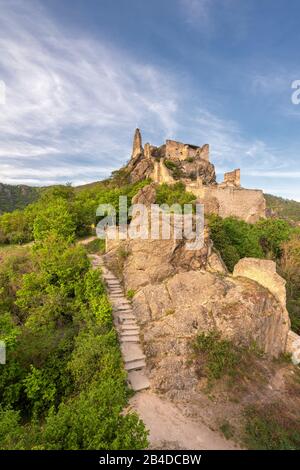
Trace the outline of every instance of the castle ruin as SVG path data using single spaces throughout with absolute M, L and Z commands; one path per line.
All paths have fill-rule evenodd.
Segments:
M 217 183 L 216 178 L 215 167 L 210 161 L 208 144 L 201 146 L 186 144 L 172 140 L 167 140 L 160 148 L 146 143 L 143 148 L 141 131 L 137 128 L 134 135 L 132 155 L 128 167 L 132 181 L 137 181 L 147 177 L 152 179 L 155 183 L 162 184 L 162 183 L 173 184 L 180 181 L 184 183 L 187 191 L 193 193 L 199 202 L 204 204 L 205 213 L 214 213 L 222 217 L 234 216 L 247 222 L 253 223 L 266 216 L 266 204 L 262 190 L 241 188 L 240 169 L 225 173 L 223 182 Z

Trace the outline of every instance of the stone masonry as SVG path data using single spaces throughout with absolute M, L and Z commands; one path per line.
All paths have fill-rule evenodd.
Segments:
M 136 129 L 133 141 L 132 157 L 127 167 L 133 182 L 146 178 L 151 178 L 156 184 L 173 184 L 180 180 L 185 184 L 186 190 L 194 194 L 196 199 L 204 205 L 205 213 L 214 213 L 222 217 L 234 216 L 249 223 L 254 223 L 266 216 L 266 204 L 262 190 L 246 189 L 241 187 L 241 174 L 240 169 L 225 173 L 223 182 L 217 183 L 214 165 L 209 160 L 209 145 L 198 146 L 183 143 L 168 139 L 160 148 L 146 143 L 143 149 L 141 133 Z

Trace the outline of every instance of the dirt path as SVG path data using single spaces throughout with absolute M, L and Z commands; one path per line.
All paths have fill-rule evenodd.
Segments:
M 149 390 L 145 391 L 139 392 L 130 400 L 130 405 L 131 409 L 136 411 L 150 432 L 149 438 L 150 442 L 150 448 L 155 449 L 171 449 L 182 450 L 186 449 L 195 450 L 236 450 L 237 448 L 233 443 L 227 440 L 217 433 L 211 430 L 206 426 L 187 417 L 173 404 L 168 400 L 160 397 Z

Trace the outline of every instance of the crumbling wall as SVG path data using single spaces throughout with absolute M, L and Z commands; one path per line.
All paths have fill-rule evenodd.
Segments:
M 219 208 L 218 211 L 218 215 L 223 218 L 233 216 L 243 220 L 249 223 L 255 223 L 261 218 L 265 218 L 266 210 L 266 203 L 262 190 L 256 190 L 246 189 L 228 186 L 216 185 L 212 185 L 210 186 L 204 187 L 204 197 L 202 202 L 203 202 L 205 206 L 205 201 L 215 199 L 218 203 Z
M 207 161 L 209 160 L 209 146 L 210 145 L 206 144 L 202 147 L 182 143 L 172 140 L 166 140 L 166 159 L 170 159 L 170 160 L 174 159 L 185 160 L 191 158 L 201 158 Z
M 237 169 L 230 172 L 225 173 L 224 176 L 224 184 L 233 186 L 240 187 L 241 184 L 240 179 L 241 174 L 240 169 Z

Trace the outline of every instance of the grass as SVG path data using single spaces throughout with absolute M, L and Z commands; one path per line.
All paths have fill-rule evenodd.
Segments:
M 220 425 L 220 430 L 223 434 L 224 436 L 227 440 L 232 439 L 235 433 L 234 428 L 229 422 L 228 420 L 225 420 L 221 426 Z
M 136 291 L 132 289 L 129 289 L 126 294 L 126 296 L 128 300 L 132 300 L 136 293 Z
M 172 173 L 173 178 L 176 179 L 180 179 L 183 175 L 181 168 L 178 165 L 178 164 L 170 160 L 164 160 L 164 164 Z
M 197 337 L 193 344 L 193 348 L 196 358 L 196 367 L 198 376 L 206 376 L 210 381 L 219 379 L 226 374 L 227 375 L 234 375 L 236 372 L 240 357 L 240 353 L 234 344 L 227 340 L 221 339 L 220 334 L 214 330 L 208 333 L 200 333 Z
M 282 407 L 281 403 L 274 403 L 261 406 L 252 406 L 245 409 L 245 426 L 244 443 L 249 449 L 262 450 L 300 450 L 300 424 L 298 419 Z
M 105 252 L 105 240 L 100 239 L 97 239 L 93 240 L 84 246 L 85 247 L 88 253 L 92 254 L 97 253 L 101 253 L 101 254 Z

